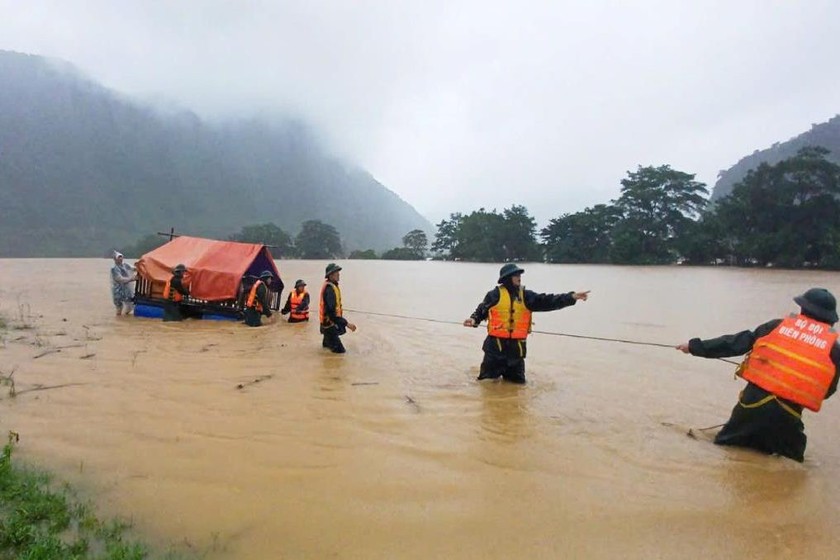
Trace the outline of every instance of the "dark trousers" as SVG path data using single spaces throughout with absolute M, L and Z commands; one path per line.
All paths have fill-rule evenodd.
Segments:
M 333 353 L 345 353 L 346 350 L 340 339 L 340 335 L 343 334 L 343 329 L 339 329 L 337 325 L 333 325 L 329 327 L 321 326 L 321 331 L 323 335 L 322 347 L 330 349 Z
M 485 353 L 484 358 L 481 364 L 478 380 L 489 379 L 496 379 L 500 377 L 507 381 L 520 384 L 526 383 L 525 372 L 525 362 L 523 358 L 493 355 Z
M 800 412 L 799 408 L 771 397 L 769 393 L 750 383 L 742 393 L 738 404 L 734 407 L 730 418 L 715 438 L 715 443 L 721 445 L 729 445 L 750 448 L 764 453 L 781 455 L 803 463 L 807 439 L 802 421 L 794 414 Z
M 168 302 L 164 304 L 163 311 L 163 322 L 180 321 L 184 321 L 184 315 L 182 312 L 182 306 L 178 303 L 172 302 Z
M 477 380 L 502 378 L 513 383 L 526 384 L 525 371 L 525 359 L 527 348 L 525 340 L 503 339 L 487 336 L 483 345 L 484 357 L 480 367 L 480 373 Z
M 261 317 L 261 313 L 254 308 L 246 308 L 244 311 L 244 321 L 247 326 L 256 327 L 262 326 Z

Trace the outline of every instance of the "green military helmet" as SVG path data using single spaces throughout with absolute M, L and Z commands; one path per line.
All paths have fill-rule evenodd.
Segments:
M 507 263 L 500 268 L 498 283 L 502 283 L 503 280 L 508 277 L 524 273 L 524 270 L 514 263 Z
M 187 268 L 184 264 L 177 264 L 173 269 L 173 273 L 181 273 L 186 272 Z
M 829 291 L 823 288 L 811 288 L 801 295 L 794 298 L 794 300 L 808 315 L 832 325 L 838 321 L 838 315 L 836 309 L 836 299 Z
M 260 275 L 261 280 L 262 279 L 272 279 L 273 277 L 273 273 L 269 270 L 264 270 Z
M 329 263 L 326 268 L 325 273 L 325 278 L 328 278 L 332 273 L 337 272 L 343 270 L 340 266 L 335 263 Z
M 297 279 L 294 285 L 295 288 L 301 287 L 305 287 L 306 285 L 306 283 L 301 279 Z

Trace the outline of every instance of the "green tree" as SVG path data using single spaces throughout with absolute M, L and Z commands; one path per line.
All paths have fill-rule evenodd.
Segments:
M 460 213 L 452 213 L 449 220 L 442 220 L 436 225 L 437 231 L 435 235 L 435 239 L 431 247 L 431 251 L 441 256 L 451 258 L 451 254 L 458 243 L 457 235 L 464 216 Z
M 703 265 L 716 263 L 720 261 L 728 264 L 729 260 L 725 257 L 729 252 L 727 248 L 727 236 L 719 218 L 713 211 L 704 211 L 698 220 L 689 223 L 675 241 L 676 250 L 684 260 L 684 264 Z
M 299 256 L 304 259 L 326 259 L 340 257 L 342 256 L 342 250 L 340 236 L 334 227 L 317 220 L 310 220 L 303 223 L 300 231 L 295 239 L 295 245 L 297 248 Z
M 536 223 L 524 206 L 514 205 L 500 213 L 495 210 L 488 211 L 483 208 L 465 215 L 459 213 L 451 214 L 449 220 L 444 220 L 439 223 L 432 251 L 451 259 L 487 262 L 501 262 L 509 260 L 527 260 L 540 258 L 540 249 L 536 239 Z
M 667 165 L 656 167 L 639 167 L 637 171 L 628 173 L 628 177 L 622 180 L 622 194 L 614 204 L 622 212 L 622 218 L 613 229 L 613 243 L 611 257 L 613 262 L 637 264 L 660 264 L 672 262 L 678 257 L 673 242 L 700 213 L 707 203 L 708 191 L 703 183 L 694 181 L 694 175 L 675 170 Z
M 295 256 L 295 249 L 293 241 L 289 234 L 273 223 L 249 225 L 242 228 L 240 232 L 229 236 L 228 240 L 249 243 L 263 244 L 270 247 L 272 254 L 275 258 Z
M 495 211 L 489 212 L 481 207 L 478 211 L 474 211 L 461 220 L 456 237 L 457 243 L 451 253 L 455 259 L 484 262 L 499 262 L 504 261 L 506 256 L 505 241 L 505 220 L 503 216 Z
M 554 219 L 542 230 L 540 235 L 544 243 L 546 258 L 549 262 L 560 263 L 609 263 L 612 246 L 612 230 L 621 218 L 621 212 L 613 205 L 600 204 L 577 213 L 564 215 Z
M 408 247 L 397 247 L 384 252 L 381 257 L 384 260 L 419 260 L 417 253 L 412 249 Z
M 518 261 L 541 260 L 541 251 L 536 239 L 536 233 L 537 225 L 535 219 L 529 215 L 528 209 L 520 205 L 513 205 L 502 213 L 504 220 L 503 245 L 505 253 L 504 261 Z
M 428 239 L 426 233 L 419 229 L 414 229 L 406 234 L 402 239 L 404 247 L 412 251 L 417 260 L 425 257 L 426 252 L 428 245 Z
M 377 259 L 377 255 L 373 249 L 369 249 L 365 250 L 355 250 L 351 252 L 348 258 L 350 259 L 367 260 L 373 260 Z
M 772 264 L 788 267 L 815 266 L 837 269 L 840 261 L 840 166 L 826 159 L 827 149 L 816 147 L 805 147 L 795 155 L 774 165 L 762 164 L 734 186 L 732 193 L 718 203 L 715 212 L 725 234 L 724 247 L 730 251 L 727 256 L 739 264 Z

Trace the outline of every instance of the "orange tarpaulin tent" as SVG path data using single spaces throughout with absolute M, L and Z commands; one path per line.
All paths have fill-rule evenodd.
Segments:
M 266 245 L 215 240 L 185 236 L 179 236 L 160 247 L 142 256 L 135 265 L 140 276 L 157 283 L 166 283 L 172 276 L 172 269 L 178 264 L 184 264 L 187 268 L 186 280 L 189 281 L 191 297 L 208 301 L 218 301 L 234 299 L 238 296 L 239 287 L 244 275 L 249 274 L 257 276 L 264 270 L 270 270 L 276 279 L 280 277 L 269 250 Z

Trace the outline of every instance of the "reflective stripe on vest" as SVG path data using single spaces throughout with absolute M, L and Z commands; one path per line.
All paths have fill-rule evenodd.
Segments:
M 182 294 L 178 290 L 172 289 L 171 284 L 171 278 L 166 282 L 163 293 L 163 298 L 170 301 L 177 303 L 182 302 L 183 298 Z
M 737 373 L 744 379 L 781 398 L 818 412 L 835 375 L 835 366 L 830 357 L 830 353 L 838 337 L 837 333 L 826 324 L 802 315 L 794 315 L 785 319 L 770 334 L 759 338 Z
M 325 281 L 320 292 L 319 311 L 319 319 L 321 324 L 325 326 L 330 326 L 334 323 L 325 315 L 324 294 L 328 285 L 332 286 L 336 301 L 335 312 L 335 316 L 340 317 L 342 316 L 342 310 L 341 295 L 339 286 L 328 281 Z
M 290 295 L 290 318 L 297 319 L 308 319 L 309 315 L 308 306 L 304 312 L 298 312 L 297 310 L 307 294 L 305 290 L 299 295 L 295 289 Z
M 524 305 L 524 290 L 519 288 L 519 299 L 512 299 L 508 291 L 504 286 L 500 285 L 498 289 L 500 297 L 498 303 L 489 310 L 488 325 L 488 334 L 492 337 L 518 339 L 526 339 L 531 330 L 531 311 Z
M 260 314 L 263 310 L 262 302 L 257 298 L 257 290 L 259 286 L 263 284 L 261 280 L 256 280 L 251 289 L 245 305 L 246 308 L 255 308 Z

